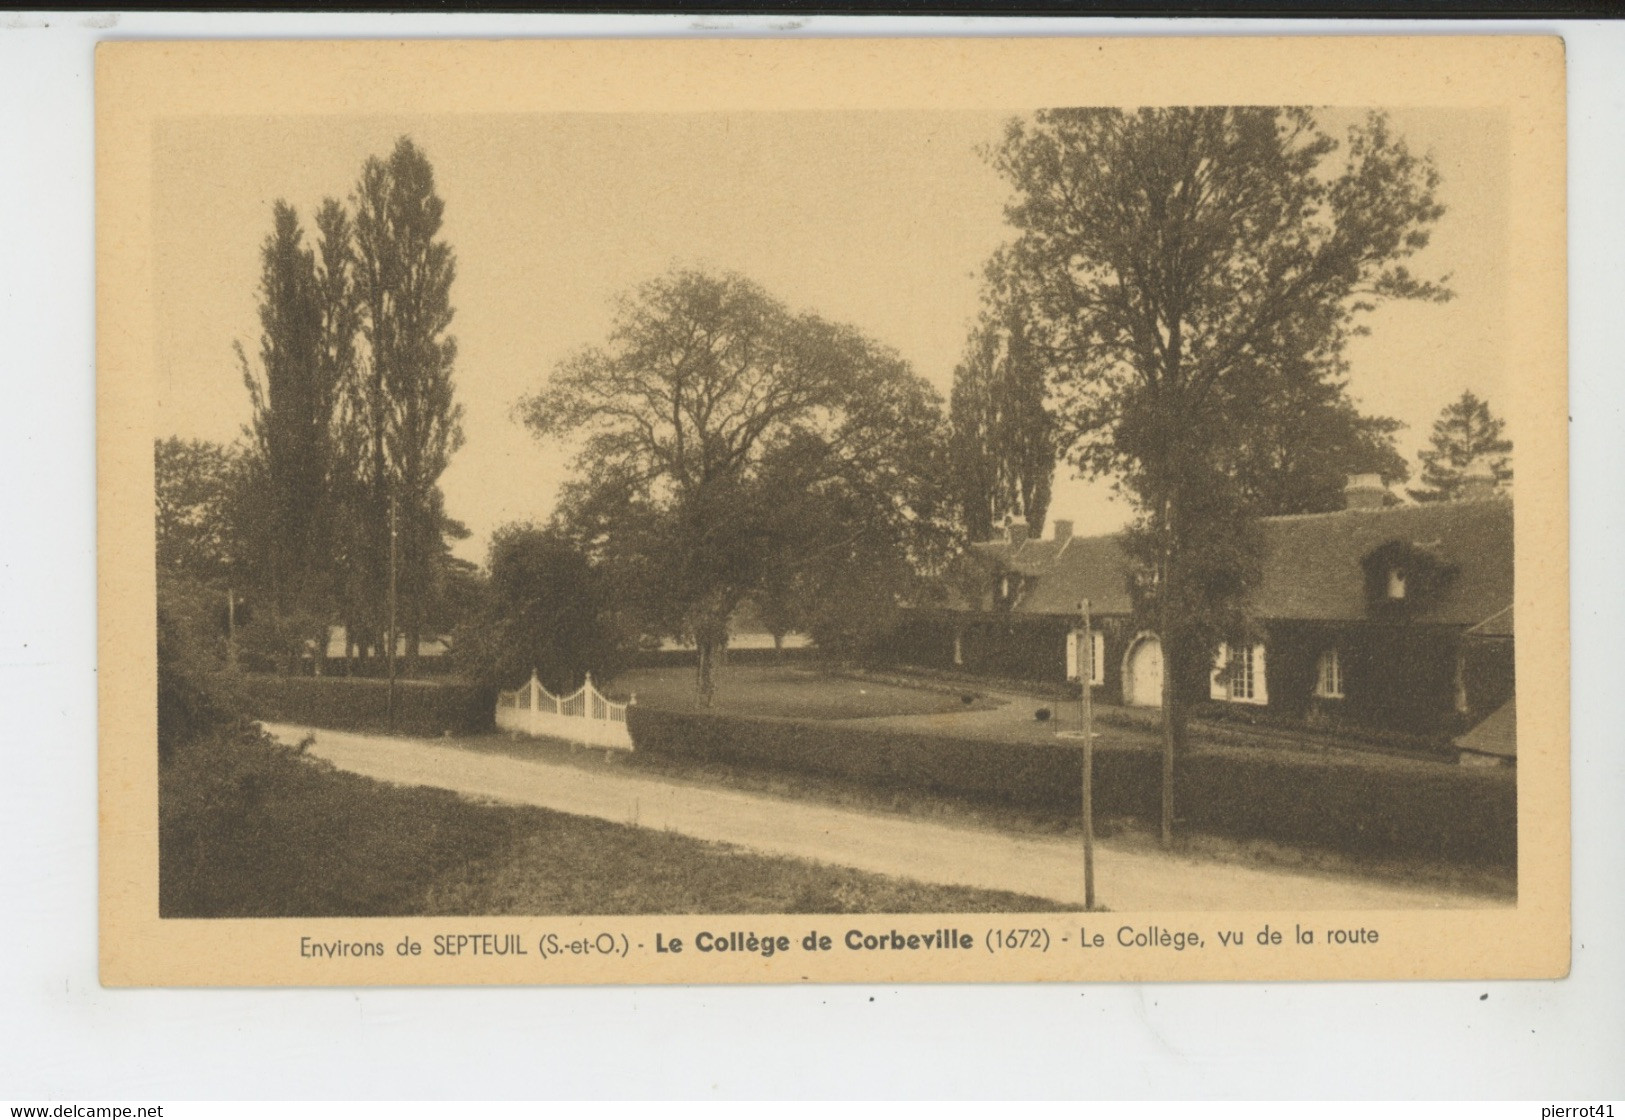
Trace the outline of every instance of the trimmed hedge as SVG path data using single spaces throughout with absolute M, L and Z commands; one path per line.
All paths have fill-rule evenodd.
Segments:
M 820 660 L 824 652 L 814 645 L 807 645 L 777 651 L 772 648 L 730 648 L 724 651 L 725 664 L 734 666 L 753 665 L 770 665 Z M 694 667 L 697 663 L 697 652 L 691 648 L 674 649 L 648 649 L 636 651 L 628 656 L 627 663 L 632 668 Z
M 388 681 L 354 677 L 289 677 L 249 674 L 237 678 L 236 686 L 245 710 L 252 718 L 347 730 L 386 731 L 419 736 L 476 733 L 490 730 L 494 724 L 495 695 L 491 690 L 461 682 L 411 680 L 396 682 L 396 710 L 392 729 L 388 717 Z
M 1362 856 L 1416 855 L 1458 863 L 1509 868 L 1516 866 L 1516 787 L 1514 770 L 1470 768 L 1382 756 L 1337 755 L 1240 747 L 1191 751 L 1181 763 L 1175 794 L 1177 811 L 1187 828 L 1218 835 L 1315 846 Z M 849 778 L 870 784 L 960 795 L 1057 812 L 1074 812 L 1081 790 L 1081 748 L 1068 745 L 1008 744 L 854 728 L 849 726 L 704 713 L 678 713 L 637 705 L 628 711 L 629 728 L 639 751 Z M 1162 760 L 1156 749 L 1101 743 L 1095 747 L 1095 813 L 1158 819 Z

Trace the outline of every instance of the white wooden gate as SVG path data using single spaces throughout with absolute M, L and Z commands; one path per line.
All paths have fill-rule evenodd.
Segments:
M 613 702 L 596 690 L 588 673 L 582 687 L 568 696 L 558 697 L 547 691 L 534 672 L 529 682 L 517 690 L 498 693 L 495 721 L 499 728 L 531 736 L 556 738 L 575 743 L 612 749 L 633 750 L 633 745 L 626 724 L 627 707 L 635 702 L 635 695 L 625 704 Z

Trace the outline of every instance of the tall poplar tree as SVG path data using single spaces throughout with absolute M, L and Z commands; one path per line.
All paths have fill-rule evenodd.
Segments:
M 368 159 L 354 194 L 355 277 L 360 328 L 368 348 L 355 383 L 351 413 L 361 432 L 356 441 L 358 492 L 363 495 L 370 613 L 374 627 L 382 620 L 387 595 L 392 505 L 394 510 L 400 619 L 409 665 L 415 663 L 434 582 L 434 565 L 443 552 L 446 521 L 438 480 L 462 441 L 461 406 L 454 400 L 453 371 L 458 347 L 449 332 L 454 313 L 449 294 L 456 273 L 454 251 L 439 235 L 445 214 L 429 160 L 408 137 L 400 138 L 388 159 Z
M 260 580 L 278 626 L 294 628 L 285 640 L 325 639 L 325 615 L 332 587 L 331 484 L 335 463 L 334 424 L 341 385 L 339 374 L 324 356 L 324 316 L 321 280 L 314 250 L 307 248 L 295 208 L 279 200 L 273 207 L 273 230 L 262 245 L 259 319 L 261 323 L 258 370 L 250 363 L 240 343 L 236 347 L 243 380 L 251 398 L 252 418 L 245 431 L 250 443 L 250 487 L 257 516 Z
M 1057 459 L 1054 421 L 1046 407 L 1047 371 L 1031 342 L 1019 308 L 986 311 L 969 337 L 964 357 L 956 369 L 950 400 L 953 463 L 966 530 L 972 540 L 987 540 L 1007 515 L 1025 518 L 1035 535 L 1041 535 L 1049 504 Z

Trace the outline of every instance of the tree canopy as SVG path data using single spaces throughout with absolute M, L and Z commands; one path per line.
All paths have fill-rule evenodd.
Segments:
M 1347 396 L 1342 378 L 1291 378 L 1238 425 L 1235 474 L 1246 506 L 1259 516 L 1330 512 L 1343 508 L 1348 477 L 1354 474 L 1378 474 L 1387 484 L 1402 483 L 1409 478 L 1409 466 L 1395 446 L 1395 434 L 1405 425 L 1396 419 L 1362 414 Z
M 261 324 L 258 371 L 250 364 L 239 343 L 237 351 L 242 378 L 251 400 L 252 419 L 245 431 L 251 449 L 246 462 L 260 517 L 253 526 L 254 552 L 272 609 L 277 616 L 307 615 L 318 619 L 319 637 L 325 641 L 325 623 L 319 620 L 331 604 L 335 512 L 332 483 L 335 468 L 338 408 L 345 372 L 326 360 L 325 268 L 338 250 L 323 242 L 319 253 L 306 247 L 296 209 L 280 200 L 273 205 L 273 230 L 263 244 L 259 316 Z
M 1460 497 L 1467 479 L 1475 470 L 1492 477 L 1497 487 L 1510 483 L 1513 476 L 1511 461 L 1512 442 L 1504 437 L 1504 421 L 1493 415 L 1488 404 L 1467 389 L 1459 399 L 1446 406 L 1434 424 L 1429 447 L 1418 455 L 1422 463 L 1421 488 L 1408 490 L 1412 498 L 1420 502 L 1447 501 Z
M 790 309 L 742 276 L 678 269 L 619 299 L 614 326 L 605 344 L 581 351 L 562 362 L 542 389 L 521 401 L 517 414 L 539 439 L 574 438 L 580 442 L 574 478 L 563 493 L 561 522 L 586 551 L 610 562 L 621 597 L 638 608 L 650 632 L 692 639 L 699 648 L 700 690 L 710 696 L 714 656 L 727 642 L 729 617 L 747 597 L 781 585 L 792 571 L 809 577 L 850 548 L 880 549 L 913 564 L 926 562 L 943 549 L 947 510 L 940 496 L 940 401 L 898 356 L 848 327 Z M 831 510 L 842 510 L 838 532 Z
M 155 441 L 156 555 L 158 571 L 216 590 L 226 589 L 233 577 L 242 578 L 248 549 L 240 535 L 243 518 L 239 513 L 243 487 L 243 456 L 240 449 L 206 441 L 172 437 Z
M 461 407 L 455 400 L 453 374 L 458 346 L 449 331 L 454 314 L 449 293 L 456 274 L 455 254 L 440 234 L 445 207 L 436 190 L 432 165 L 408 137 L 400 138 L 388 159 L 368 158 L 353 195 L 355 302 L 360 333 L 367 345 L 365 363 L 352 383 L 350 417 L 359 430 L 358 490 L 367 496 L 363 519 L 371 560 L 364 568 L 374 574 L 366 595 L 375 628 L 387 585 L 387 563 L 393 506 L 407 657 L 414 661 L 433 595 L 436 559 L 443 554 L 448 524 L 438 481 L 462 442 Z
M 1447 299 L 1444 283 L 1415 276 L 1408 267 L 1441 213 L 1431 161 L 1412 154 L 1381 115 L 1371 115 L 1339 144 L 1305 108 L 1052 109 L 1012 123 L 991 158 L 1015 191 L 1005 213 L 1018 234 L 989 272 L 1005 289 L 1000 298 L 1022 306 L 1059 398 L 1060 436 L 1072 462 L 1089 476 L 1114 478 L 1139 510 L 1128 548 L 1142 566 L 1139 600 L 1164 649 L 1164 833 L 1171 826 L 1173 762 L 1184 721 L 1183 691 L 1201 679 L 1218 643 L 1246 624 L 1245 600 L 1259 545 L 1249 527 L 1264 499 L 1259 483 L 1269 458 L 1264 430 L 1285 431 L 1295 402 L 1315 402 L 1321 418 L 1336 417 L 1345 402 L 1339 380 L 1346 343 L 1381 299 Z
M 494 688 L 513 688 L 535 671 L 545 686 L 559 695 L 577 688 L 588 671 L 606 680 L 622 665 L 622 638 L 612 617 L 614 607 L 603 576 L 564 535 L 528 524 L 509 524 L 498 529 L 491 540 L 488 563 L 489 575 L 481 590 L 482 605 L 456 633 L 455 644 L 460 664 L 472 677 Z
M 966 530 L 972 540 L 988 540 L 1006 516 L 1022 517 L 1040 535 L 1045 521 L 1057 460 L 1054 424 L 1046 405 L 1048 371 L 1030 340 L 1020 308 L 986 308 L 970 336 L 963 359 L 955 369 L 950 404 L 952 465 Z
M 260 614 L 273 646 L 302 652 L 308 640 L 325 649 L 329 623 L 342 618 L 357 653 L 384 651 L 394 536 L 407 656 L 413 658 L 425 626 L 445 626 L 447 611 L 463 598 L 471 567 L 452 558 L 447 542 L 468 535 L 446 512 L 438 481 L 461 442 L 461 409 L 454 397 L 455 340 L 449 333 L 455 255 L 440 235 L 444 209 L 427 156 L 404 136 L 388 157 L 367 159 L 349 205 L 325 198 L 315 214 L 316 241 L 308 247 L 297 210 L 280 199 L 272 205 L 272 230 L 262 245 L 257 362 L 235 346 L 252 413 L 242 458 L 240 502 L 234 507 L 245 590 L 271 608 Z

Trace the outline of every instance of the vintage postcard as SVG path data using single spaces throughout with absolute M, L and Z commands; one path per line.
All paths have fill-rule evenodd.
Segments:
M 1564 51 L 1556 37 L 105 43 L 96 53 L 101 974 L 109 986 L 1554 978 L 1569 968 L 1569 704 Z

